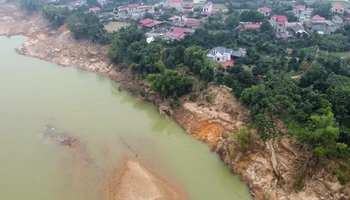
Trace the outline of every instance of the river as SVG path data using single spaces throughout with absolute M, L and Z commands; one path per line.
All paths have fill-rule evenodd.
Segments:
M 103 76 L 74 68 L 65 68 L 37 59 L 18 55 L 14 49 L 27 39 L 21 36 L 16 36 L 11 38 L 0 37 L 0 138 L 0 199 L 27 200 L 47 199 L 52 200 L 101 199 L 98 186 L 105 175 L 102 170 L 124 157 L 129 157 L 157 171 L 164 176 L 175 181 L 184 187 L 191 199 L 198 200 L 252 199 L 247 186 L 236 176 L 231 174 L 229 170 L 219 159 L 217 155 L 213 154 L 205 144 L 188 135 L 173 121 L 159 115 L 155 106 L 132 96 L 126 92 L 118 90 L 118 84 Z M 79 159 L 71 149 L 58 144 L 42 132 L 49 128 L 54 128 L 55 132 L 77 138 L 80 144 L 84 144 L 84 154 L 89 156 L 84 160 L 94 164 L 89 168 L 72 161 Z

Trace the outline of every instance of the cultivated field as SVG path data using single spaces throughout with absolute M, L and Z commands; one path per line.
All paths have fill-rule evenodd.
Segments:
M 109 22 L 109 23 L 105 25 L 105 29 L 109 32 L 117 31 L 122 28 L 125 27 L 131 26 L 129 25 L 131 24 L 124 22 Z

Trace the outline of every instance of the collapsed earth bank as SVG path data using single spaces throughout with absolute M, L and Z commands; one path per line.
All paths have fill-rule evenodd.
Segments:
M 206 92 L 213 95 L 212 101 L 208 103 L 202 95 L 196 102 L 191 102 L 185 96 L 183 105 L 176 107 L 169 107 L 160 96 L 148 90 L 148 84 L 144 81 L 137 81 L 133 79 L 132 72 L 127 69 L 116 70 L 107 57 L 108 47 L 94 44 L 88 41 L 75 41 L 68 30 L 64 25 L 57 30 L 52 30 L 47 22 L 38 15 L 27 16 L 14 5 L 0 2 L 0 35 L 16 35 L 20 34 L 28 36 L 28 40 L 15 50 L 20 54 L 34 57 L 68 67 L 75 67 L 105 75 L 118 82 L 125 88 L 139 97 L 152 102 L 158 106 L 160 112 L 169 116 L 182 126 L 187 133 L 206 143 L 214 152 L 218 153 L 222 160 L 249 185 L 253 194 L 259 199 L 289 199 L 293 200 L 306 199 L 350 199 L 350 185 L 340 185 L 337 180 L 336 173 L 330 169 L 326 168 L 318 170 L 314 175 L 305 179 L 304 186 L 300 191 L 296 191 L 294 186 L 306 170 L 297 171 L 309 160 L 309 155 L 292 140 L 286 136 L 281 136 L 265 143 L 257 139 L 248 151 L 242 152 L 237 146 L 235 140 L 231 137 L 231 133 L 237 133 L 240 128 L 250 124 L 249 110 L 242 105 L 231 93 L 231 89 L 223 86 L 218 87 L 209 86 Z M 147 92 L 145 97 L 139 96 L 141 90 Z M 275 125 L 283 131 L 283 126 Z

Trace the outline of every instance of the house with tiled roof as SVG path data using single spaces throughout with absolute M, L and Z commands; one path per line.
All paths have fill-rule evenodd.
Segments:
M 176 25 L 174 24 L 178 23 L 179 19 L 179 17 L 174 16 L 169 18 L 168 18 L 167 22 L 172 25 Z
M 210 1 L 206 3 L 203 7 L 203 9 L 201 13 L 203 16 L 210 16 L 214 14 L 213 7 L 212 1 L 211 3 Z
M 283 15 L 273 15 L 270 19 L 270 23 L 273 28 L 275 32 L 282 33 L 286 32 L 287 25 L 288 21 L 287 17 Z
M 331 9 L 332 12 L 340 14 L 343 14 L 345 9 L 344 8 L 342 4 L 338 3 L 334 3 Z
M 101 10 L 101 8 L 97 7 L 92 7 L 94 8 L 89 8 L 89 12 L 95 13 L 99 13 Z
M 149 18 L 145 18 L 147 19 L 140 20 L 138 23 L 138 24 L 140 27 L 149 28 L 153 28 L 157 27 L 165 22 L 163 21 L 159 21 L 153 20 Z
M 265 16 L 265 17 L 270 16 L 271 10 L 271 8 L 265 7 L 261 7 L 263 8 L 259 8 L 258 11 L 259 12 Z
M 200 26 L 201 22 L 200 20 L 195 19 L 187 18 L 185 22 L 185 26 L 187 27 L 196 28 Z
M 343 25 L 343 20 L 338 16 L 333 16 L 332 20 L 326 20 L 325 18 L 318 15 L 315 15 L 306 25 L 306 30 L 310 33 L 314 32 L 315 31 L 319 33 L 320 34 L 332 34 Z

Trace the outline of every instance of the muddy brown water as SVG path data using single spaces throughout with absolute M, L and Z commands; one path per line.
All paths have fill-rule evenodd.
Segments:
M 0 179 L 0 199 L 23 199 L 30 200 L 45 199 L 52 200 L 103 199 L 101 188 L 109 174 L 107 170 L 118 170 L 118 162 L 125 157 L 129 157 L 155 171 L 165 179 L 170 180 L 185 189 L 191 199 L 205 200 L 218 199 L 222 200 L 231 199 L 252 199 L 246 184 L 240 181 L 238 177 L 231 174 L 228 168 L 219 160 L 218 156 L 212 153 L 206 145 L 188 135 L 174 122 L 159 115 L 155 106 L 149 103 L 137 99 L 123 91 L 118 90 L 118 84 L 100 75 L 73 68 L 65 68 L 36 59 L 18 55 L 14 49 L 27 39 L 25 37 L 18 36 L 10 38 L 0 37 Z

